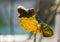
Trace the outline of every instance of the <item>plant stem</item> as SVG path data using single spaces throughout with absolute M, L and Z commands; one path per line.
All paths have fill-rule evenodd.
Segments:
M 34 34 L 34 42 L 36 42 L 36 34 Z

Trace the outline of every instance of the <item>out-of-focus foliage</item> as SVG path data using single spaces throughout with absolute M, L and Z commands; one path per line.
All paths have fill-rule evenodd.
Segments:
M 0 13 L 0 28 L 3 27 L 7 26 L 7 23 L 2 15 L 2 13 Z

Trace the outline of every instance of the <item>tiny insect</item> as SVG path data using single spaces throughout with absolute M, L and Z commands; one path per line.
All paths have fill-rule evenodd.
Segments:
M 36 15 L 37 15 L 34 10 L 35 9 L 26 9 L 22 6 L 20 6 L 18 7 L 19 19 L 20 17 L 19 23 L 27 32 L 31 32 L 35 35 L 39 34 L 37 33 L 42 33 L 44 37 L 49 37 L 53 36 L 54 32 L 53 34 L 53 31 L 49 25 L 45 23 L 40 23 L 40 25 L 36 19 Z

